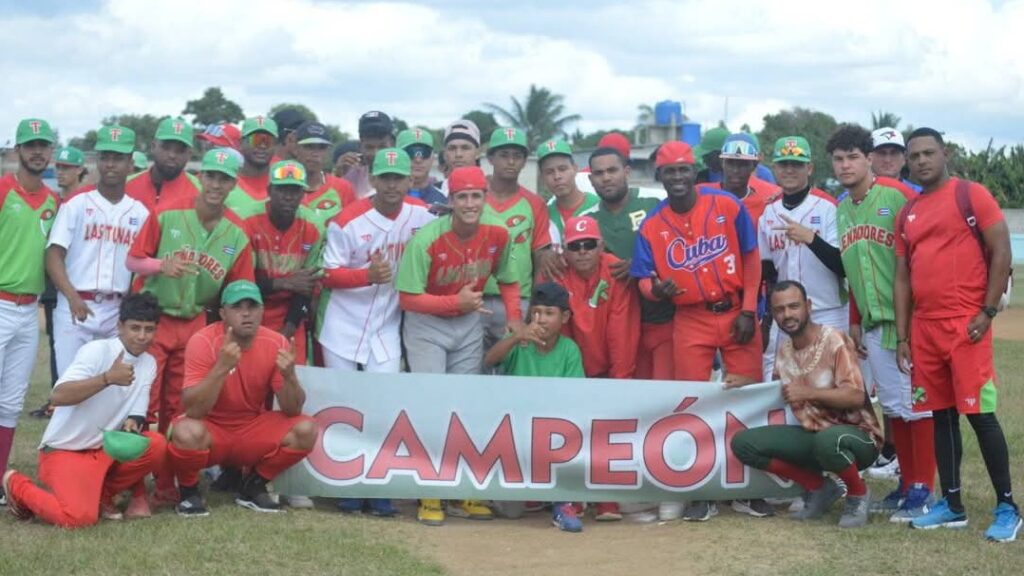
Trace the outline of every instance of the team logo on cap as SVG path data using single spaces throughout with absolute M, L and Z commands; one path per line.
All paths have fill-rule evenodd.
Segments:
M 879 137 L 889 141 L 894 140 L 897 136 L 896 130 L 890 130 L 883 132 L 878 135 Z
M 506 138 L 510 140 L 514 138 L 517 132 L 518 131 L 514 128 L 506 128 L 505 131 Z
M 113 142 L 118 142 L 120 138 L 122 131 L 117 128 L 111 128 L 109 131 L 110 140 Z
M 385 155 L 388 166 L 395 166 L 397 162 L 398 154 L 393 151 L 388 151 Z
M 70 155 L 68 150 L 63 150 L 60 155 L 60 159 L 64 160 L 68 159 Z
M 217 152 L 216 157 L 216 159 L 217 163 L 223 165 L 229 156 L 224 152 Z
M 177 121 L 173 123 L 172 128 L 175 134 L 179 135 L 183 133 L 184 125 L 179 121 Z
M 34 120 L 30 122 L 29 121 L 29 126 L 33 133 L 38 135 L 41 131 L 41 122 Z
M 413 135 L 414 133 L 414 138 L 417 142 L 418 141 L 422 140 L 422 130 L 420 129 L 415 129 Z
M 546 144 L 548 151 L 553 151 L 555 150 L 557 146 L 557 142 L 553 140 L 549 140 Z
M 575 226 L 575 230 L 578 232 L 585 232 L 587 229 L 587 222 L 584 220 L 580 220 L 576 222 Z
M 265 123 L 265 119 L 261 116 L 258 116 L 254 119 L 256 124 L 260 127 L 264 127 Z

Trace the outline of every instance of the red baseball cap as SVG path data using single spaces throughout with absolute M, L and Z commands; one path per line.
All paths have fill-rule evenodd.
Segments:
M 566 221 L 564 226 L 565 236 L 564 240 L 566 244 L 579 240 L 588 239 L 596 239 L 601 240 L 602 238 L 598 223 L 592 218 L 588 216 L 572 217 Z
M 241 131 L 235 125 L 228 123 L 208 125 L 202 134 L 197 137 L 200 139 L 209 142 L 216 147 L 222 147 L 238 149 L 241 141 Z
M 487 180 L 485 174 L 479 167 L 473 166 L 456 167 L 450 174 L 448 180 L 449 195 L 453 195 L 462 191 L 469 190 L 486 190 L 488 186 Z
M 687 143 L 680 141 L 670 141 L 661 145 L 657 152 L 655 163 L 655 167 L 658 168 L 668 165 L 680 163 L 689 164 L 695 164 L 695 157 L 692 149 Z
M 627 137 L 619 133 L 613 133 L 615 132 L 604 135 L 598 142 L 598 148 L 611 148 L 616 150 L 627 160 L 629 160 L 630 156 L 631 145 Z

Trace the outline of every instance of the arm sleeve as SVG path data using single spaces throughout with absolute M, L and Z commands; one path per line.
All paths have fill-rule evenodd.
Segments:
M 160 259 L 148 257 L 136 257 L 129 255 L 126 259 L 126 266 L 129 271 L 140 276 L 150 276 L 160 273 L 162 262 Z
M 852 340 L 846 334 L 836 334 L 841 338 L 836 347 L 833 370 L 834 374 L 834 381 L 837 388 L 852 388 L 863 391 L 864 387 L 863 376 L 862 376 Z
M 907 202 L 898 212 L 894 221 L 894 249 L 896 257 L 905 257 L 908 252 L 908 245 L 907 240 L 903 234 L 903 225 L 908 211 L 912 205 L 912 202 Z
M 842 265 L 841 255 L 839 248 L 829 243 L 816 234 L 809 248 L 811 251 L 828 269 L 841 278 L 845 277 L 845 272 Z
M 148 410 L 151 386 L 156 376 L 156 364 L 154 359 L 150 358 L 150 361 L 146 362 L 144 371 L 137 370 L 139 366 L 136 364 L 136 379 L 141 388 L 135 402 L 129 411 L 129 415 L 145 417 Z
M 323 282 L 324 287 L 343 289 L 369 286 L 368 262 L 365 267 L 357 266 L 350 257 L 357 247 L 354 245 L 352 233 L 345 230 L 337 220 L 333 220 L 328 224 L 327 233 L 327 241 L 324 248 L 323 257 L 323 263 L 325 275 Z
M 79 202 L 73 202 L 68 201 L 58 210 L 49 234 L 47 246 L 56 245 L 64 247 L 65 249 L 69 247 L 79 224 L 79 212 L 78 208 Z
M 531 246 L 532 250 L 536 250 L 550 246 L 552 242 L 550 231 L 550 217 L 548 211 L 541 198 L 535 194 L 531 194 L 530 199 L 530 203 L 534 218 L 534 226 Z
M 254 261 L 251 244 L 246 240 L 240 254 L 234 261 L 224 280 L 225 285 L 236 280 L 247 280 L 255 283 Z
M 661 301 L 654 296 L 652 291 L 653 283 L 652 279 L 648 277 L 639 279 L 638 286 L 641 296 L 647 300 L 654 302 Z
M 152 214 L 146 220 L 130 248 L 128 255 L 134 257 L 140 258 L 151 257 L 157 257 L 161 235 L 159 217 L 157 214 Z
M 101 352 L 99 341 L 94 341 L 84 344 L 76 353 L 71 363 L 60 376 L 54 387 L 55 388 L 66 382 L 73 382 L 88 379 L 100 374 L 112 365 L 112 360 L 109 365 L 105 365 L 104 356 Z
M 652 247 L 645 234 L 646 227 L 643 224 L 636 234 L 633 255 L 630 265 L 630 275 L 636 278 L 647 279 L 651 277 L 656 271 Z
M 185 352 L 184 374 L 182 388 L 188 388 L 198 385 L 210 372 L 216 361 L 217 351 L 214 347 L 214 342 L 204 333 L 203 336 L 195 335 L 188 340 Z
M 423 293 L 415 294 L 404 292 L 400 292 L 399 297 L 399 302 L 401 310 L 446 317 L 452 317 L 460 315 L 457 295 L 441 296 Z
M 608 342 L 608 348 L 611 358 L 609 377 L 619 379 L 630 379 L 634 376 L 636 365 L 636 359 L 639 342 L 640 320 L 640 307 L 636 294 L 626 282 L 612 280 L 611 301 L 611 309 L 608 325 L 610 329 L 607 334 Z
M 735 219 L 735 223 L 737 238 L 741 253 L 745 255 L 752 251 L 757 252 L 758 246 L 757 234 L 749 213 L 744 205 L 738 201 L 735 202 L 739 209 Z
M 751 251 L 746 252 L 742 255 L 743 277 L 743 297 L 742 310 L 757 313 L 757 302 L 761 280 L 761 267 L 760 256 L 755 245 Z
M 354 268 L 334 268 L 332 269 L 325 269 L 325 274 L 322 283 L 324 287 L 342 289 L 370 286 L 368 268 L 352 269 Z
M 569 340 L 570 345 L 566 358 L 566 363 L 562 377 L 585 378 L 586 376 L 579 347 L 573 341 Z
M 995 224 L 1004 220 L 1004 216 L 996 201 L 989 191 L 981 185 L 976 183 L 972 183 L 969 188 L 969 198 L 977 220 L 978 230 L 983 231 Z
M 778 273 L 773 262 L 770 260 L 761 260 L 762 279 L 769 287 L 777 282 L 778 277 Z
M 520 303 L 520 287 L 517 281 L 510 283 L 499 283 L 498 286 L 501 299 L 505 309 L 507 322 L 513 322 L 522 321 Z
M 425 294 L 429 276 L 431 264 L 431 255 L 429 251 L 429 243 L 423 239 L 422 232 L 418 232 L 408 241 L 404 252 L 400 261 L 397 275 L 395 279 L 395 289 L 403 293 L 402 298 L 406 295 L 418 295 Z

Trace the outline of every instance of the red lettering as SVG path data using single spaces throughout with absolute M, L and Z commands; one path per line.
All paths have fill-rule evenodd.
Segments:
M 320 411 L 312 417 L 318 423 L 319 433 L 313 450 L 306 459 L 317 473 L 333 480 L 352 480 L 362 475 L 365 457 L 361 454 L 355 458 L 348 460 L 336 460 L 329 455 L 324 447 L 324 436 L 330 427 L 336 425 L 347 425 L 359 432 L 363 431 L 363 413 L 346 407 L 332 407 Z
M 676 412 L 657 421 L 649 430 L 644 440 L 644 457 L 645 465 L 653 479 L 662 485 L 672 488 L 684 488 L 694 486 L 702 482 L 711 474 L 716 462 L 716 450 L 714 432 L 708 424 L 696 415 L 681 413 L 698 400 L 694 397 L 688 397 L 677 407 Z M 695 446 L 693 461 L 687 469 L 678 470 L 671 467 L 664 457 L 664 446 L 669 437 L 676 432 L 685 432 L 693 438 Z
M 631 442 L 611 442 L 611 434 L 626 433 L 635 433 L 638 425 L 636 418 L 628 420 L 596 420 L 592 421 L 591 440 L 591 461 L 589 473 L 591 485 L 635 486 L 637 482 L 637 473 L 631 470 L 627 471 L 613 471 L 610 464 L 615 461 L 633 461 L 633 447 Z
M 524 478 L 518 460 L 515 442 L 513 434 L 510 415 L 506 414 L 482 451 L 478 451 L 458 415 L 453 413 L 451 416 L 438 476 L 441 481 L 455 481 L 459 463 L 465 461 L 478 485 L 482 485 L 492 470 L 500 462 L 505 481 L 509 483 L 522 483 Z
M 436 480 L 437 475 L 430 457 L 404 409 L 399 414 L 381 446 L 379 451 L 366 475 L 366 480 L 385 480 L 392 471 L 411 471 L 422 481 Z M 404 445 L 409 455 L 403 456 L 398 453 Z
M 578 456 L 582 448 L 583 438 L 580 428 L 568 420 L 557 418 L 534 418 L 532 424 L 531 467 L 531 484 L 551 484 L 553 474 L 553 465 L 566 463 Z M 563 440 L 559 448 L 552 448 L 552 438 L 557 435 Z
M 746 481 L 746 467 L 733 453 L 731 446 L 732 439 L 737 434 L 749 428 L 730 412 L 726 412 L 726 416 L 725 437 L 724 442 L 726 454 L 725 471 L 725 483 L 743 485 Z

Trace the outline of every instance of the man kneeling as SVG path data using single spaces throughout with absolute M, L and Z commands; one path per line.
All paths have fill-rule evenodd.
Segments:
M 120 305 L 117 337 L 89 342 L 81 347 L 54 387 L 50 400 L 55 410 L 42 438 L 38 460 L 38 478 L 47 488 L 39 487 L 24 475 L 9 469 L 3 476 L 3 487 L 7 494 L 9 511 L 18 518 L 27 520 L 34 516 L 47 523 L 67 528 L 90 526 L 98 521 L 101 509 L 104 518 L 112 519 L 149 517 L 150 513 L 143 490 L 142 479 L 162 466 L 166 445 L 163 437 L 155 433 L 141 432 L 149 400 L 149 391 L 156 374 L 156 361 L 146 352 L 154 338 L 160 311 L 155 297 L 147 293 L 124 297 Z M 104 441 L 104 430 L 142 434 L 139 438 L 129 437 L 124 451 L 118 451 L 111 440 Z M 135 492 L 124 516 L 113 504 L 113 497 L 133 486 Z
M 867 522 L 869 497 L 867 488 L 858 472 L 872 464 L 883 441 L 874 414 L 866 407 L 864 386 L 852 340 L 838 329 L 810 321 L 811 303 L 802 284 L 792 281 L 783 281 L 773 286 L 770 296 L 770 309 L 776 324 L 792 338 L 779 348 L 775 365 L 775 375 L 782 380 L 782 394 L 800 425 L 773 425 L 748 429 L 735 435 L 731 444 L 735 456 L 745 464 L 796 482 L 806 490 L 804 508 L 792 517 L 802 520 L 821 517 L 842 494 L 841 488 L 831 479 L 823 476 L 824 471 L 835 473 L 847 486 L 847 498 L 838 526 L 846 528 L 861 526 Z
M 261 326 L 263 303 L 258 287 L 252 282 L 240 280 L 227 285 L 222 294 L 220 314 L 222 321 L 207 326 L 191 337 L 187 344 L 182 402 L 185 413 L 172 423 L 168 452 L 178 483 L 181 499 L 177 507 L 177 514 L 188 517 L 207 516 L 208 511 L 198 489 L 199 472 L 205 467 L 215 465 L 250 468 L 251 472 L 244 478 L 235 503 L 260 512 L 278 512 L 280 507 L 267 492 L 266 485 L 280 473 L 300 461 L 313 449 L 317 436 L 317 427 L 312 419 L 300 414 L 306 397 L 295 374 L 294 344 L 276 332 Z M 272 392 L 281 410 L 267 410 L 266 405 Z

